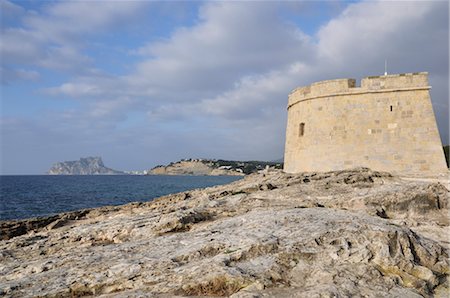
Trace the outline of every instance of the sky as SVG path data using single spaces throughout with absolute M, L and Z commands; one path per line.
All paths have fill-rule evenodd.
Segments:
M 341 78 L 360 78 L 384 74 L 384 61 L 388 60 L 388 73 L 429 72 L 432 101 L 442 141 L 449 144 L 449 1 L 226 1 L 164 1 L 1 1 L 0 67 L 1 81 L 1 145 L 0 174 L 43 174 L 56 162 L 101 155 L 106 166 L 119 170 L 143 170 L 184 158 L 208 158 L 238 160 L 275 160 L 283 157 L 288 95 L 294 88 L 322 80 Z

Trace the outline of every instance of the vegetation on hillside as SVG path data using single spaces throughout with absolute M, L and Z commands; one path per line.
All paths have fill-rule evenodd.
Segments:
M 266 166 L 272 167 L 278 169 L 282 169 L 284 164 L 275 162 L 255 161 L 240 161 L 218 160 L 212 160 L 211 163 L 214 168 L 227 167 L 231 167 L 228 169 L 236 170 L 240 169 L 244 174 L 250 174 L 266 168 Z
M 283 168 L 283 162 L 252 161 L 235 161 L 219 159 L 220 160 L 212 159 L 194 159 L 188 158 L 190 159 L 182 159 L 179 161 L 170 163 L 166 166 L 160 165 L 153 168 L 162 167 L 169 167 L 173 166 L 178 163 L 183 162 L 201 162 L 215 169 L 221 169 L 235 171 L 240 172 L 246 174 L 250 174 L 265 169 L 267 165 L 272 168 L 281 169 Z

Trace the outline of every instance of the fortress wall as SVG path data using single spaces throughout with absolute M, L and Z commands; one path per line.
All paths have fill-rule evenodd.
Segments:
M 351 88 L 355 87 L 355 80 L 353 79 L 335 79 L 337 80 L 332 80 L 317 82 L 312 84 L 311 87 L 311 92 L 313 96 L 316 96 L 324 94 L 331 94 L 341 92 L 345 92 L 349 90 Z
M 383 76 L 376 76 L 372 77 L 364 78 L 361 83 L 361 88 L 369 90 L 375 90 L 395 88 L 407 88 L 428 87 L 428 75 L 425 71 L 420 73 L 413 73 L 399 74 Z
M 348 92 L 350 88 L 355 88 L 355 79 L 337 79 L 335 80 L 330 80 L 313 83 L 313 84 L 309 86 L 296 88 L 289 96 L 289 105 L 293 104 L 296 102 L 308 99 L 317 97 L 323 95 L 328 95 L 337 93 Z
M 312 84 L 310 94 L 303 93 L 297 94 L 297 90 L 306 90 L 302 88 L 296 89 L 290 96 L 285 152 L 285 171 L 290 172 L 338 170 L 360 166 L 397 173 L 445 173 L 447 169 L 430 99 L 426 73 L 368 78 L 363 80 L 362 87 L 355 87 L 351 80 L 334 80 L 331 85 L 328 80 L 322 84 Z M 314 89 L 323 85 L 326 89 Z M 349 82 L 346 89 L 344 81 Z

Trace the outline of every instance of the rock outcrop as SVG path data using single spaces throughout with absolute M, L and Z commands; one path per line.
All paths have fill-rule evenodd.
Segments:
M 84 158 L 81 158 L 77 161 L 72 161 L 58 162 L 53 165 L 47 173 L 47 174 L 52 175 L 105 175 L 124 174 L 124 172 L 114 170 L 104 166 L 103 162 L 101 157 L 88 157 Z
M 274 171 L 251 175 L 231 184 L 165 196 L 150 202 L 72 212 L 46 218 L 4 222 L 0 224 L 1 237 L 0 246 L 0 295 L 15 297 L 28 296 L 51 297 L 101 295 L 108 297 L 138 297 L 209 296 L 258 297 L 449 297 L 449 197 L 448 184 L 430 181 L 413 181 L 366 169 L 356 169 L 338 172 L 291 174 Z

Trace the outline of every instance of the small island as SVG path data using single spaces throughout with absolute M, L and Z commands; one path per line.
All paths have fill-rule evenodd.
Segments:
M 104 164 L 101 157 L 86 157 L 76 161 L 71 161 L 57 162 L 51 167 L 47 173 L 49 175 L 116 175 L 125 174 L 124 172 L 115 170 L 107 167 Z

